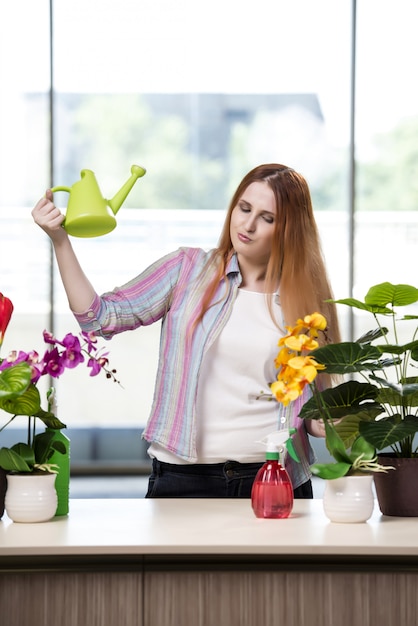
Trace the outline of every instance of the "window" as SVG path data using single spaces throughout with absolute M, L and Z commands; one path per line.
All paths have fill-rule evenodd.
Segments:
M 72 240 L 82 264 L 99 293 L 126 281 L 159 256 L 183 244 L 208 248 L 216 244 L 230 193 L 247 170 L 261 162 L 284 162 L 303 172 L 310 184 L 331 280 L 337 297 L 349 296 L 351 267 L 354 291 L 361 297 L 370 285 L 383 280 L 414 283 L 412 255 L 418 244 L 415 136 L 418 125 L 418 97 L 413 80 L 418 43 L 412 31 L 417 11 L 413 0 L 399 0 L 396 10 L 376 0 L 325 0 L 292 2 L 260 0 L 255 8 L 237 0 L 197 3 L 193 0 L 118 0 L 75 0 L 71 2 L 18 0 L 0 7 L 0 75 L 3 96 L 0 102 L 0 160 L 1 164 L 0 209 L 2 282 L 0 290 L 13 300 L 16 309 L 1 352 L 14 348 L 42 350 L 42 329 L 53 327 L 58 336 L 78 329 L 68 307 L 46 237 L 32 222 L 30 210 L 48 185 L 72 185 L 85 167 L 94 171 L 104 196 L 111 197 L 128 177 L 133 162 L 145 166 L 148 174 L 137 182 L 117 217 L 117 229 L 102 238 Z M 79 369 L 58 383 L 58 403 L 62 421 L 78 427 L 138 427 L 146 421 L 153 393 L 159 327 L 119 335 L 106 346 L 124 388 L 103 379 L 91 380 Z M 357 66 L 354 146 L 350 143 L 352 106 L 351 77 L 354 42 Z M 356 155 L 356 194 L 350 204 L 350 155 Z M 353 37 L 353 6 L 357 6 L 357 42 Z M 57 202 L 65 208 L 67 195 L 57 193 Z M 344 319 L 343 333 L 348 333 L 348 322 Z

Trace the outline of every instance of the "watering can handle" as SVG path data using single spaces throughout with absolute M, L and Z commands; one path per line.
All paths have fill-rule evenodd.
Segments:
M 54 193 L 60 191 L 64 191 L 69 193 L 71 192 L 71 188 L 67 186 L 58 186 L 51 188 L 51 192 Z

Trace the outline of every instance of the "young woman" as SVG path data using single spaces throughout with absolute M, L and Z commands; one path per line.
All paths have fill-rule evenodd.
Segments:
M 148 442 L 153 464 L 147 497 L 250 497 L 253 480 L 265 457 L 265 447 L 259 440 L 284 425 L 297 428 L 293 441 L 302 462 L 285 459 L 297 498 L 312 498 L 310 464 L 315 460 L 308 435 L 324 436 L 318 422 L 306 423 L 297 416 L 309 392 L 285 409 L 275 401 L 265 399 L 276 376 L 274 364 L 278 340 L 285 332 L 285 325 L 294 324 L 298 318 L 319 310 L 328 319 L 327 342 L 340 341 L 335 307 L 324 301 L 332 296 L 323 259 L 308 186 L 304 178 L 291 168 L 276 164 L 264 164 L 250 171 L 240 183 L 231 201 L 218 247 L 208 252 L 195 248 L 181 248 L 162 258 L 122 287 L 99 296 L 81 269 L 66 231 L 61 227 L 65 217 L 54 204 L 50 189 L 32 211 L 33 219 L 51 238 L 69 304 L 82 329 L 109 339 L 115 334 L 162 320 L 159 362 L 151 413 L 143 435 Z

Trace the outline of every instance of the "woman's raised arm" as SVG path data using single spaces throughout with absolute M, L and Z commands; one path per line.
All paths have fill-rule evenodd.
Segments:
M 50 238 L 53 246 L 64 289 L 65 289 L 71 310 L 76 313 L 81 313 L 86 311 L 90 306 L 95 296 L 95 291 L 93 287 L 82 269 L 73 248 L 69 237 L 62 225 L 65 218 L 63 214 L 54 204 L 52 190 L 47 190 L 46 194 L 36 205 L 32 211 L 32 216 L 36 224 L 38 224 Z

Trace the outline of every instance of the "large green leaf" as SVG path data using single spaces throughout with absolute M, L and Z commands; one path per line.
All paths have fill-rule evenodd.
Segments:
M 418 416 L 408 415 L 403 419 L 398 416 L 391 416 L 377 421 L 369 422 L 361 422 L 359 425 L 359 431 L 362 436 L 378 450 L 382 450 L 395 444 L 400 442 L 408 437 L 415 435 L 418 431 Z
M 320 392 L 315 393 L 303 406 L 298 416 L 304 419 L 324 419 L 324 411 L 323 406 L 327 407 L 328 416 L 334 419 L 339 419 L 349 415 L 354 415 L 366 411 L 374 417 L 383 412 L 383 407 L 376 400 L 378 392 L 378 388 L 370 383 L 361 383 L 357 381 L 349 381 L 332 388 L 328 388 Z
M 347 449 L 351 447 L 359 434 L 359 428 L 360 416 L 365 414 L 361 412 L 359 413 L 345 416 L 345 417 L 337 421 L 334 426 L 337 432 L 342 440 L 344 444 Z
M 57 418 L 52 412 L 45 411 L 41 408 L 33 415 L 40 419 L 44 424 L 47 428 L 60 429 L 66 428 L 66 425 Z
M 30 385 L 23 394 L 14 398 L 2 399 L 0 397 L 0 408 L 11 414 L 31 416 L 36 414 L 41 409 L 40 403 L 41 401 L 39 391 L 35 384 L 31 383 Z
M 36 461 L 35 455 L 34 451 L 32 447 L 26 443 L 19 442 L 15 444 L 10 449 L 17 454 L 29 464 L 27 465 L 33 465 Z
M 336 300 L 329 300 L 335 303 L 347 305 L 351 307 L 377 314 L 389 315 L 393 314 L 393 309 L 386 306 L 389 304 L 393 307 L 400 306 L 406 306 L 418 302 L 418 289 L 410 285 L 404 284 L 395 285 L 388 282 L 384 282 L 371 287 L 367 293 L 364 302 L 358 300 L 354 298 L 348 298 Z
M 63 454 L 66 452 L 65 446 L 62 442 L 58 441 L 52 441 L 55 435 L 53 431 L 46 431 L 35 436 L 34 446 L 36 462 L 38 464 L 46 464 L 53 454 L 55 450 Z
M 335 429 L 341 438 L 346 448 L 350 448 L 359 435 L 359 424 L 363 421 L 374 421 L 376 416 L 382 413 L 381 407 L 377 410 L 360 410 L 359 412 L 348 415 L 341 419 L 334 425 Z
M 352 462 L 347 453 L 344 445 L 341 439 L 337 433 L 328 420 L 325 421 L 326 441 L 326 446 L 330 454 L 334 457 L 337 462 L 348 463 Z
M 30 367 L 27 363 L 19 363 L 0 372 L 0 401 L 16 398 L 27 390 L 30 384 L 31 380 L 32 371 Z M 1 403 L 0 408 L 2 408 Z
M 352 307 L 350 308 L 355 308 L 373 313 L 378 313 L 386 315 L 387 314 L 391 314 L 394 312 L 388 308 L 383 306 L 379 306 L 369 305 L 365 303 L 354 298 L 344 298 L 346 299 L 330 300 L 326 301 L 331 302 L 338 304 L 342 304 Z
M 389 304 L 393 307 L 402 306 L 407 306 L 416 302 L 418 302 L 418 290 L 417 288 L 407 284 L 399 284 L 395 285 L 389 282 L 385 282 L 371 287 L 365 297 L 365 304 L 369 306 L 385 306 Z
M 24 472 L 31 472 L 33 467 L 34 459 L 33 452 L 31 448 L 25 444 L 17 444 L 11 448 L 0 448 L 0 467 L 7 471 Z
M 382 370 L 386 368 L 389 368 L 398 365 L 402 363 L 402 359 L 397 356 L 393 356 L 389 358 L 386 357 L 379 360 L 379 364 L 380 364 Z M 369 373 L 370 379 L 374 375 Z
M 311 466 L 312 474 L 320 478 L 325 479 L 334 479 L 339 478 L 346 475 L 350 471 L 351 467 L 351 463 L 345 463 L 339 462 L 337 463 L 329 463 L 325 464 L 317 463 Z
M 403 345 L 393 344 L 380 344 L 375 347 L 382 353 L 395 354 L 400 355 L 410 351 L 416 350 L 418 347 L 418 340 L 415 340 Z
M 370 343 L 381 337 L 383 337 L 387 335 L 389 331 L 386 327 L 382 327 L 373 330 L 369 330 L 356 340 L 356 343 L 363 344 Z
M 353 461 L 361 456 L 363 460 L 371 460 L 375 458 L 376 454 L 376 450 L 374 446 L 367 441 L 362 436 L 358 436 L 355 440 L 351 448 L 350 457 Z
M 393 407 L 398 407 L 409 408 L 414 406 L 418 406 L 418 379 L 414 377 L 406 379 L 405 382 L 400 384 L 391 382 L 381 378 L 372 376 L 373 379 L 379 382 L 382 386 L 378 392 L 377 399 L 380 403 L 389 405 Z
M 379 360 L 381 353 L 377 347 L 366 344 L 360 344 L 356 342 L 342 342 L 340 343 L 327 345 L 313 350 L 310 354 L 317 362 L 326 366 L 327 373 L 332 374 L 345 374 L 357 372 L 381 370 L 384 366 Z

